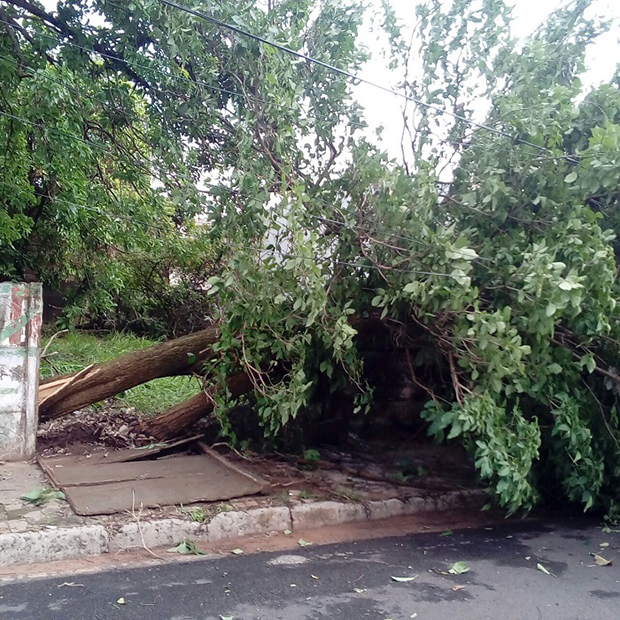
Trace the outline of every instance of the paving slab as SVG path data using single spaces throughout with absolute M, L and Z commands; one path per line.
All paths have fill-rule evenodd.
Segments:
M 289 531 L 299 533 L 318 528 L 401 517 L 430 511 L 453 510 L 460 507 L 479 509 L 487 500 L 486 493 L 474 489 L 436 493 L 421 492 L 417 495 L 410 489 L 400 489 L 400 496 L 376 500 L 334 501 L 316 497 L 309 498 L 301 490 L 291 489 L 265 497 L 259 496 L 242 498 L 222 503 L 206 503 L 189 506 L 169 506 L 157 509 L 134 508 L 121 514 L 92 517 L 78 517 L 64 500 L 49 500 L 39 507 L 23 500 L 22 496 L 36 488 L 49 487 L 48 481 L 36 463 L 5 463 L 0 468 L 0 567 L 67 560 L 110 553 L 117 554 L 137 548 L 148 550 L 175 546 L 185 540 L 210 543 L 255 535 Z

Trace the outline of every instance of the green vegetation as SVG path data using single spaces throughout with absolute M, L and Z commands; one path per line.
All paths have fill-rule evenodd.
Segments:
M 412 97 L 404 111 L 402 159 L 394 162 L 363 130 L 364 114 L 345 71 L 359 71 L 368 54 L 357 36 L 365 14 L 361 3 L 305 0 L 201 2 L 204 13 L 340 68 L 338 73 L 156 0 L 136 0 L 126 6 L 105 0 L 61 2 L 56 13 L 28 9 L 28 2 L 5 0 L 3 8 L 5 36 L 0 39 L 1 112 L 0 239 L 0 273 L 12 279 L 33 270 L 50 283 L 71 285 L 75 295 L 65 320 L 72 325 L 131 325 L 157 334 L 176 333 L 216 319 L 222 336 L 205 371 L 226 427 L 226 376 L 244 369 L 254 381 L 254 411 L 266 435 L 276 435 L 327 393 L 355 393 L 356 411 L 368 411 L 373 395 L 356 345 L 357 322 L 371 317 L 393 331 L 395 340 L 409 347 L 413 372 L 428 396 L 423 415 L 437 440 L 464 444 L 499 503 L 511 511 L 531 508 L 544 496 L 617 511 L 620 494 L 620 323 L 619 318 L 620 76 L 588 92 L 581 81 L 587 48 L 610 24 L 588 17 L 591 0 L 564 3 L 530 39 L 520 44 L 510 37 L 510 10 L 502 0 L 428 0 L 412 6 L 406 27 L 385 4 L 377 26 L 390 41 L 390 66 L 397 72 L 400 92 Z M 484 107 L 484 126 L 470 122 Z
M 74 331 L 55 338 L 48 349 L 46 358 L 41 363 L 41 377 L 48 377 L 53 375 L 70 373 L 78 371 L 93 363 L 109 361 L 127 353 L 155 344 L 156 341 L 126 333 L 116 333 L 100 336 L 89 333 Z M 200 387 L 199 382 L 194 377 L 164 377 L 136 387 L 122 394 L 116 399 L 118 404 L 135 408 L 137 413 L 149 415 L 163 411 L 196 394 Z M 46 345 L 48 338 L 44 338 L 42 345 Z

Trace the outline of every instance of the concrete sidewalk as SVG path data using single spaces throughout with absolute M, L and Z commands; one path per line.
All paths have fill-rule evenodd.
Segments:
M 224 503 L 193 505 L 189 508 L 173 506 L 155 510 L 137 510 L 113 516 L 83 517 L 76 516 L 66 502 L 52 499 L 37 507 L 20 497 L 36 488 L 49 488 L 49 482 L 35 463 L 4 463 L 0 471 L 0 566 L 51 562 L 125 551 L 131 549 L 173 546 L 183 541 L 210 542 L 272 532 L 293 532 L 350 522 L 371 521 L 432 511 L 451 510 L 459 508 L 480 509 L 486 500 L 486 493 L 477 489 L 433 493 L 407 489 L 407 494 L 379 500 L 342 502 L 307 499 L 299 491 L 288 489 L 276 496 L 245 498 Z

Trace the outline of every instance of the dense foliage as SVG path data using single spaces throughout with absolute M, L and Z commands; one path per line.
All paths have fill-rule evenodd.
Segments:
M 533 37 L 519 45 L 509 37 L 509 12 L 502 0 L 427 0 L 412 8 L 409 22 L 401 25 L 386 2 L 380 21 L 389 41 L 391 65 L 402 77 L 399 88 L 414 99 L 403 111 L 404 134 L 402 162 L 391 161 L 365 131 L 362 111 L 345 76 L 287 54 L 155 0 L 137 0 L 124 6 L 102 0 L 60 3 L 57 13 L 45 13 L 35 3 L 13 0 L 0 13 L 6 35 L 2 39 L 2 112 L 28 119 L 0 118 L 7 145 L 0 195 L 3 275 L 21 275 L 26 260 L 59 276 L 96 274 L 100 294 L 143 282 L 145 299 L 152 274 L 141 275 L 124 253 L 138 252 L 146 262 L 174 255 L 169 273 L 215 273 L 203 287 L 223 330 L 217 356 L 208 367 L 209 383 L 222 386 L 224 376 L 242 366 L 255 381 L 256 412 L 268 433 L 276 433 L 309 404 L 319 384 L 327 379 L 334 391 L 354 385 L 358 409 L 367 407 L 372 397 L 356 347 L 356 320 L 378 316 L 410 350 L 412 375 L 432 364 L 434 381 L 416 380 L 429 396 L 423 414 L 434 436 L 464 443 L 501 504 L 513 510 L 534 505 L 543 493 L 561 495 L 588 508 L 596 503 L 616 510 L 620 490 L 619 353 L 617 242 L 620 165 L 620 95 L 618 79 L 585 93 L 580 80 L 585 50 L 606 26 L 583 17 L 591 2 L 579 0 L 553 14 Z M 343 69 L 357 71 L 367 56 L 356 37 L 364 16 L 357 3 L 284 1 L 201 2 L 204 12 Z M 70 204 L 95 205 L 106 215 L 98 218 Z M 208 223 L 199 235 L 193 219 L 200 212 Z M 484 127 L 469 122 L 488 106 Z M 130 233 L 114 215 L 133 218 Z

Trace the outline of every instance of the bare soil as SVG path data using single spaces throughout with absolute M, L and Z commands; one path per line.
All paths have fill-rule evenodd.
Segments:
M 305 459 L 300 455 L 273 453 L 238 452 L 221 443 L 213 445 L 227 458 L 267 480 L 272 485 L 272 498 L 275 503 L 285 504 L 294 499 L 324 499 L 366 501 L 397 497 L 402 499 L 445 491 L 476 488 L 475 471 L 465 452 L 461 448 L 441 446 L 419 439 L 404 438 L 396 434 L 370 443 L 350 434 L 347 445 L 319 447 L 313 456 L 320 456 L 319 460 Z M 38 435 L 39 452 L 45 456 L 56 454 L 93 454 L 97 452 L 151 445 L 157 441 L 142 433 L 140 415 L 133 410 L 106 404 L 102 410 L 84 410 L 41 424 Z

